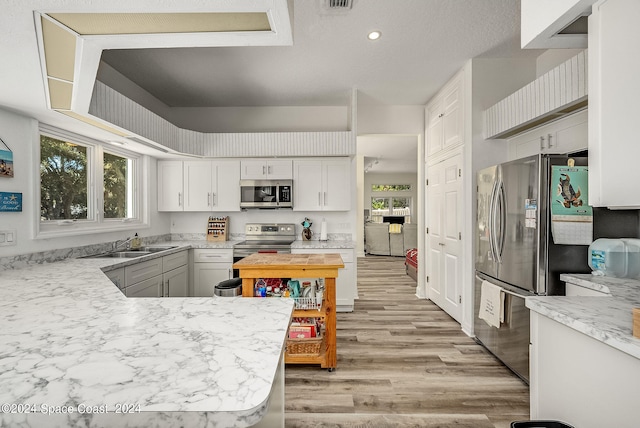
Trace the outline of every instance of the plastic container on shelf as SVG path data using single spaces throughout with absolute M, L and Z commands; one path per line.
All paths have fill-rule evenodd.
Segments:
M 640 239 L 634 238 L 623 238 L 622 240 L 624 241 L 627 247 L 627 273 L 626 277 L 636 279 L 640 279 Z
M 627 273 L 627 253 L 625 241 L 618 239 L 601 238 L 592 242 L 589 247 L 588 256 L 588 263 L 594 275 L 599 275 L 615 277 L 626 277 Z

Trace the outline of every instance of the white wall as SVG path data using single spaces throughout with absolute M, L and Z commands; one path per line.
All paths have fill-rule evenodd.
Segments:
M 368 103 L 358 103 L 357 121 L 358 127 L 357 131 L 358 135 L 377 134 L 408 134 L 419 135 L 424 133 L 424 105 L 415 105 L 406 106 L 398 105 L 375 105 Z
M 585 49 L 548 49 L 537 57 L 536 62 L 536 78 L 537 78 L 582 52 Z
M 0 247 L 0 257 L 11 256 L 30 253 L 114 241 L 131 235 L 135 232 L 128 231 L 105 233 L 90 233 L 80 236 L 43 239 L 33 239 L 35 219 L 39 217 L 39 201 L 35 200 L 35 194 L 39 182 L 37 178 L 39 171 L 39 160 L 35 158 L 34 149 L 39 143 L 38 122 L 31 118 L 4 110 L 0 110 L 0 136 L 13 151 L 15 174 L 14 178 L 0 178 L 0 192 L 21 192 L 23 196 L 23 211 L 19 213 L 0 213 L 0 230 L 17 230 L 17 245 Z M 141 237 L 165 234 L 169 232 L 169 216 L 165 214 L 160 214 L 156 212 L 157 179 L 149 180 L 150 227 L 136 231 Z M 150 160 L 150 177 L 156 177 L 156 161 Z

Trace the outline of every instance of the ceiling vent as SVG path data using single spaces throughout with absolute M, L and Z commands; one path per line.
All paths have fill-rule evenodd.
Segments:
M 329 9 L 336 10 L 342 10 L 351 9 L 352 7 L 353 0 L 326 0 L 327 2 L 327 6 Z

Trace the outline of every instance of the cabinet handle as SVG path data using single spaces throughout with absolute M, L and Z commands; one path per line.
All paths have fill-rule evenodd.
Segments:
M 444 113 L 442 113 L 438 115 L 438 118 L 442 118 L 444 115 Z
M 443 243 L 438 243 L 439 246 L 445 246 L 445 244 Z
M 211 206 L 211 194 L 209 191 L 207 194 L 207 205 L 210 206 Z
M 270 166 L 268 166 L 267 169 L 268 174 L 271 174 L 272 172 L 272 167 Z
M 179 191 L 178 193 L 178 206 L 182 206 L 181 198 L 181 194 Z
M 323 205 L 326 205 L 327 203 L 327 192 L 323 192 Z
M 267 174 L 266 173 L 266 166 L 263 165 L 262 169 L 263 171 L 263 175 Z
M 552 141 L 552 135 L 550 134 L 548 134 L 547 138 L 548 144 L 548 148 L 551 148 L 553 146 Z
M 319 206 L 322 206 L 321 192 L 318 192 L 318 196 Z
M 540 139 L 540 149 L 543 150 L 544 150 L 545 146 L 544 148 L 544 136 L 541 136 Z
M 232 277 L 232 269 L 228 269 L 228 279 L 231 279 Z

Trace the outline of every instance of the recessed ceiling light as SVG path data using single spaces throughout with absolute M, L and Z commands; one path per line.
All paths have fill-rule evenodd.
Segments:
M 376 40 L 380 38 L 381 36 L 381 32 L 379 31 L 373 31 L 369 33 L 367 37 L 368 37 L 369 40 Z
M 112 145 L 116 145 L 121 146 L 125 145 L 125 143 L 120 141 L 108 141 L 106 142 Z

